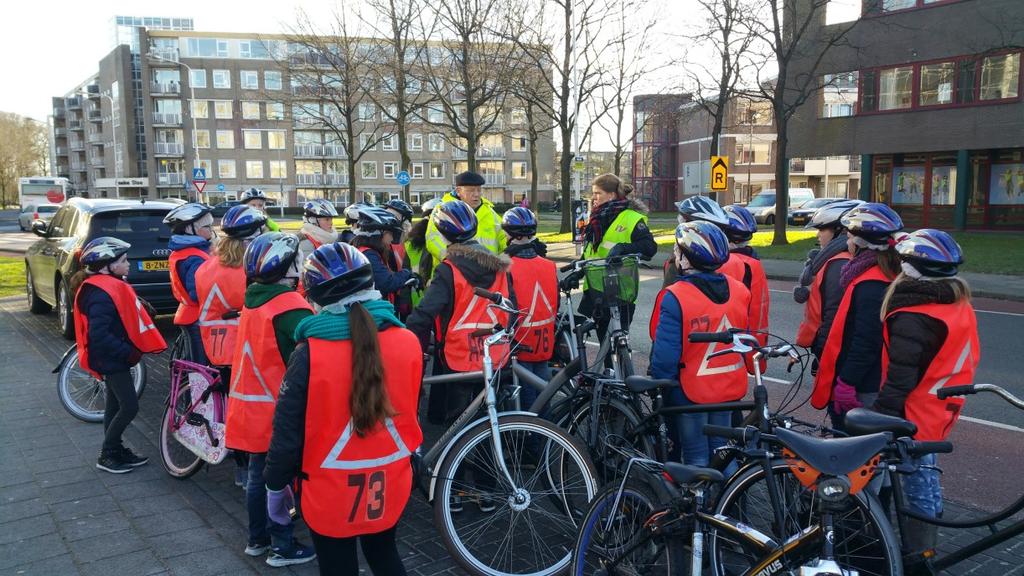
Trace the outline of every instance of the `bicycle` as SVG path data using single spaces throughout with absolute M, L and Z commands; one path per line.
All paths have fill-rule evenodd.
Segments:
M 477 288 L 474 293 L 493 302 L 488 305 L 510 315 L 508 326 L 482 330 L 474 336 L 482 338 L 483 372 L 425 377 L 424 383 L 483 381 L 483 389 L 426 454 L 416 460 L 428 487 L 424 494 L 434 507 L 434 519 L 450 554 L 463 569 L 476 575 L 530 574 L 553 575 L 567 568 L 579 517 L 598 488 L 594 468 L 583 445 L 556 426 L 534 414 L 515 410 L 498 412 L 498 405 L 517 399 L 518 387 L 501 386 L 500 370 L 494 368 L 505 360 L 491 358 L 491 346 L 508 342 L 514 355 L 514 333 L 520 312 L 502 295 Z M 452 513 L 451 504 L 457 497 L 495 506 L 496 510 L 475 515 L 466 510 Z
M 80 366 L 77 345 L 71 345 L 51 373 L 58 374 L 57 381 L 58 396 L 65 410 L 76 418 L 85 422 L 96 423 L 103 421 L 106 402 L 106 385 L 104 380 L 94 376 Z M 140 399 L 146 387 L 147 373 L 144 359 L 129 369 L 137 395 Z
M 159 437 L 161 459 L 167 474 L 179 479 L 186 479 L 200 470 L 204 464 L 219 464 L 231 452 L 225 445 L 225 428 L 227 384 L 222 382 L 219 370 L 186 360 L 177 359 L 172 361 L 171 386 L 161 423 Z

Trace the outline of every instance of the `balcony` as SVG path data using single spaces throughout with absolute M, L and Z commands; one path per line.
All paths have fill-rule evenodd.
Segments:
M 95 168 L 104 168 L 105 164 L 103 156 L 97 156 L 95 155 L 89 158 L 89 166 Z
M 78 120 L 69 120 L 68 123 L 68 128 L 73 131 L 81 131 L 84 129 L 82 121 Z
M 476 159 L 496 159 L 505 158 L 506 153 L 504 147 L 478 147 L 476 153 Z M 457 160 L 464 160 L 468 158 L 468 151 L 458 148 L 453 148 L 453 158 Z
M 327 186 L 347 186 L 349 183 L 349 178 L 348 174 L 325 174 L 324 177 L 324 184 Z
M 182 115 L 179 113 L 167 113 L 153 112 L 153 123 L 156 125 L 163 125 L 180 126 L 182 123 Z
M 297 158 L 319 158 L 324 156 L 324 146 L 320 145 L 295 145 L 294 150 L 294 156 Z
M 344 147 L 340 145 L 325 145 L 323 147 L 324 157 L 331 158 L 346 158 L 348 157 Z
M 324 182 L 324 176 L 321 174 L 296 174 L 296 185 L 303 186 L 322 186 Z
M 58 138 L 63 138 L 67 136 L 68 132 L 66 128 L 55 128 L 54 131 L 54 136 Z
M 101 110 L 92 110 L 88 112 L 87 117 L 88 121 L 93 122 L 103 122 L 103 116 Z
M 84 163 L 77 161 L 73 161 L 71 164 L 71 170 L 77 172 L 82 172 L 86 171 L 86 167 Z
M 159 173 L 157 176 L 157 186 L 179 186 L 183 184 L 185 180 L 184 173 L 178 172 L 171 173 Z
M 100 144 L 103 142 L 103 138 L 104 134 L 101 132 L 90 132 L 87 136 L 87 142 L 91 144 Z
M 69 144 L 71 151 L 80 151 L 84 150 L 85 145 L 84 141 L 80 138 L 75 138 L 70 140 Z
M 68 148 L 66 147 L 56 147 L 55 150 L 55 154 L 58 156 L 67 156 L 68 152 Z
M 70 177 L 70 172 L 68 168 L 66 167 L 58 167 L 56 173 L 57 171 L 57 177 L 68 178 Z
M 80 110 L 82 106 L 82 101 L 80 97 L 73 97 L 65 99 L 65 106 L 67 110 Z
M 159 156 L 169 156 L 182 157 L 184 152 L 184 145 L 181 143 L 156 142 L 154 145 L 154 155 Z
M 64 108 L 54 108 L 53 111 L 53 115 L 55 119 L 63 119 L 65 116 L 66 112 Z
M 169 47 L 151 47 L 148 54 L 150 57 L 151 65 L 162 65 L 167 66 L 172 65 L 176 66 L 179 59 L 179 52 L 177 48 Z
M 485 181 L 484 186 L 485 187 L 505 186 L 505 174 L 501 173 L 484 173 L 483 176 Z
M 155 95 L 162 95 L 169 94 L 176 95 L 181 93 L 181 89 L 180 82 L 157 82 L 155 81 L 151 83 L 151 93 Z

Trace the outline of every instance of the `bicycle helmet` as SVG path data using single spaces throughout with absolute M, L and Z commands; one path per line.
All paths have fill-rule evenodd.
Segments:
M 502 222 L 502 228 L 511 238 L 527 238 L 536 235 L 537 227 L 537 220 L 533 212 L 524 207 L 515 207 L 503 213 Z
M 308 298 L 322 306 L 330 304 L 350 295 L 373 286 L 373 269 L 367 257 L 358 249 L 348 244 L 338 242 L 322 245 L 306 258 L 303 267 L 302 281 Z
M 676 203 L 676 207 L 680 217 L 683 222 L 687 222 L 697 220 L 706 221 L 720 226 L 724 226 L 728 224 L 729 218 L 719 204 L 714 200 L 704 196 L 692 196 Z
M 243 204 L 239 204 L 229 209 L 225 214 L 221 222 L 221 228 L 228 237 L 239 239 L 246 239 L 259 233 L 267 221 L 267 216 L 261 211 Z
M 400 199 L 391 199 L 383 206 L 387 209 L 397 212 L 397 218 L 401 221 L 411 221 L 414 213 L 413 208 L 406 202 Z
M 357 236 L 379 236 L 385 231 L 396 231 L 400 234 L 402 229 L 400 221 L 390 212 L 384 208 L 372 206 L 359 210 L 357 219 L 354 231 Z
M 728 260 L 730 256 L 728 241 L 724 232 L 717 226 L 709 222 L 701 221 L 685 222 L 677 226 L 675 233 L 675 239 L 676 245 L 694 268 L 703 271 L 715 271 Z
M 239 201 L 240 199 L 241 204 L 246 204 L 253 200 L 264 200 L 268 199 L 263 191 L 255 187 L 251 187 L 243 192 L 240 196 Z
M 866 203 L 853 208 L 840 218 L 840 223 L 851 234 L 861 238 L 870 244 L 878 246 L 889 244 L 893 234 L 903 229 L 903 223 L 899 215 L 888 206 L 880 203 Z
M 473 238 L 476 234 L 478 222 L 475 212 L 464 202 L 460 200 L 455 200 L 441 203 L 431 214 L 431 219 L 437 229 L 449 242 L 457 244 L 465 242 Z
M 247 279 L 251 281 L 263 284 L 271 284 L 283 279 L 299 253 L 299 240 L 297 236 L 290 234 L 278 232 L 270 232 L 256 237 L 246 248 L 243 259 L 243 265 Z
M 304 203 L 303 207 L 304 211 L 304 217 L 310 218 L 331 217 L 339 216 L 335 206 L 325 199 L 314 199 Z
M 359 202 L 350 205 L 345 208 L 344 213 L 347 224 L 351 225 L 357 222 L 361 211 L 374 206 L 366 203 Z
M 131 245 L 125 241 L 112 237 L 104 236 L 95 238 L 86 244 L 83 248 L 78 261 L 95 273 L 105 266 L 115 262 L 130 249 Z
M 895 248 L 901 259 L 909 264 L 924 276 L 941 278 L 955 276 L 958 272 L 958 268 L 964 261 L 961 247 L 948 233 L 933 229 L 921 229 L 902 236 L 898 240 Z
M 723 208 L 729 220 L 728 224 L 722 227 L 723 231 L 730 242 L 737 243 L 749 242 L 757 229 L 756 221 L 750 211 L 742 206 L 730 205 Z
M 421 212 L 424 217 L 428 217 L 431 213 L 441 202 L 441 200 L 437 198 L 433 198 L 428 200 L 421 205 Z
M 821 207 L 814 213 L 805 228 L 810 229 L 837 228 L 841 227 L 840 219 L 852 209 L 865 204 L 860 200 L 844 200 L 842 201 L 834 202 Z
M 212 212 L 212 207 L 201 203 L 190 202 L 176 207 L 170 210 L 163 219 L 163 223 L 169 226 L 174 233 L 182 233 L 187 226 L 196 222 Z

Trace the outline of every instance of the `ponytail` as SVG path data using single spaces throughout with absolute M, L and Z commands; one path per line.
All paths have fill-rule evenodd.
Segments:
M 355 303 L 350 308 L 349 318 L 351 329 L 352 355 L 352 388 L 349 405 L 354 431 L 361 437 L 372 431 L 378 423 L 396 413 L 387 395 L 384 379 L 384 371 L 376 323 L 370 314 L 361 303 Z
M 87 273 L 84 268 L 74 273 L 69 281 L 69 292 L 73 303 L 76 299 L 78 290 L 87 278 Z
M 633 192 L 634 188 L 615 175 L 610 173 L 606 173 L 598 176 L 594 179 L 592 185 L 597 187 L 607 193 L 615 195 L 617 199 L 623 199 Z

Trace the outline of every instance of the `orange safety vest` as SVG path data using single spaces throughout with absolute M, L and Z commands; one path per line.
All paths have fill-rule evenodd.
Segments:
M 843 251 L 827 260 L 817 273 L 811 285 L 809 296 L 804 308 L 804 317 L 798 329 L 796 340 L 796 344 L 803 347 L 808 347 L 812 345 L 816 335 L 821 326 L 822 318 L 822 287 L 827 269 L 832 262 L 839 260 L 844 260 L 848 261 L 851 257 L 850 253 Z
M 979 359 L 980 351 L 976 316 L 973 308 L 966 300 L 953 304 L 929 304 L 905 307 L 890 311 L 886 316 L 883 331 L 886 350 L 889 346 L 888 320 L 895 314 L 902 313 L 922 314 L 940 321 L 946 325 L 947 333 L 945 341 L 928 367 L 917 386 L 907 397 L 904 407 L 905 418 L 915 423 L 919 432 L 913 437 L 919 441 L 944 441 L 957 421 L 965 401 L 963 397 L 951 397 L 940 401 L 936 394 L 939 389 L 945 387 L 972 384 Z M 882 359 L 883 387 L 889 363 L 889 356 L 887 351 Z
M 507 325 L 509 314 L 489 307 L 489 301 L 474 294 L 474 288 L 465 278 L 457 266 L 446 260 L 452 270 L 454 286 L 454 304 L 449 324 L 443 332 L 443 346 L 446 363 L 449 369 L 457 373 L 483 370 L 483 336 L 475 335 L 478 330 L 491 329 L 497 324 Z M 499 292 L 508 298 L 509 294 L 508 277 L 504 271 L 500 270 L 495 273 L 494 283 L 486 289 L 492 292 Z M 495 344 L 490 350 L 495 369 L 501 366 L 509 351 L 509 344 Z M 442 338 L 438 317 L 437 337 Z
M 88 277 L 82 285 L 92 285 L 104 291 L 112 300 L 130 341 L 134 347 L 143 353 L 160 353 L 167 348 L 166 342 L 155 326 L 152 319 L 143 307 L 131 285 L 124 281 L 106 274 L 95 274 Z M 103 376 L 92 370 L 89 365 L 88 336 L 88 317 L 80 311 L 78 296 L 82 293 L 80 288 L 75 297 L 75 304 L 73 310 L 76 341 L 78 349 L 80 366 L 95 377 L 102 379 Z
M 190 325 L 195 323 L 199 316 L 199 306 L 197 302 L 191 299 L 182 279 L 178 276 L 177 267 L 178 263 L 190 257 L 199 257 L 206 261 L 210 256 L 206 251 L 193 247 L 189 247 L 172 251 L 168 259 L 169 263 L 172 294 L 179 303 L 174 319 L 174 325 Z
M 767 345 L 769 326 L 769 308 L 770 302 L 767 278 L 762 264 L 758 259 L 734 251 L 727 262 L 718 271 L 741 282 L 748 288 L 751 296 L 749 314 L 749 329 L 754 332 L 761 346 Z M 746 358 L 748 372 L 754 373 L 750 358 Z M 767 368 L 767 359 L 763 358 L 760 363 L 762 372 Z
M 402 269 L 402 267 L 406 257 L 406 250 L 404 244 L 398 243 L 400 244 L 393 244 L 390 246 L 392 253 L 393 253 L 398 264 L 398 269 Z
M 692 343 L 687 340 L 690 332 L 714 332 L 746 327 L 750 296 L 743 283 L 725 275 L 729 288 L 730 298 L 725 304 L 716 304 L 710 300 L 692 283 L 685 281 L 678 281 L 663 289 L 659 295 L 657 302 L 659 312 L 664 293 L 671 292 L 683 310 L 682 341 L 679 378 L 683 392 L 690 401 L 700 404 L 735 401 L 746 395 L 748 380 L 743 360 L 739 355 L 730 354 L 714 358 L 709 356 L 719 349 L 726 349 L 729 345 L 713 343 Z M 656 334 L 659 317 L 657 313 L 651 317 L 650 333 Z
M 266 453 L 269 448 L 274 410 L 286 367 L 278 347 L 273 321 L 279 315 L 294 310 L 312 310 L 308 303 L 297 293 L 289 291 L 278 295 L 257 308 L 243 307 L 231 369 L 232 381 L 230 387 L 226 421 L 225 442 L 229 448 L 251 453 Z
M 515 339 L 531 350 L 518 352 L 518 358 L 523 361 L 534 362 L 548 361 L 552 358 L 554 350 L 555 317 L 558 307 L 557 269 L 555 263 L 545 258 L 539 256 L 532 258 L 512 258 L 511 274 L 513 289 L 519 300 L 518 307 L 528 311 L 517 329 Z
M 352 349 L 351 341 L 332 341 L 309 338 L 310 364 L 302 468 L 305 477 L 301 485 L 303 517 L 310 528 L 319 534 L 334 538 L 344 538 L 387 530 L 397 523 L 411 494 L 413 478 L 410 456 L 422 443 L 423 436 L 416 416 L 422 370 L 422 355 L 408 353 L 419 345 L 414 333 L 402 328 L 391 327 L 379 332 L 385 388 L 395 415 L 387 418 L 364 436 L 354 433 L 350 412 Z
M 843 342 L 846 321 L 852 301 L 854 291 L 857 285 L 866 281 L 879 281 L 889 285 L 891 281 L 878 266 L 874 265 L 853 280 L 846 289 L 830 330 L 819 364 L 819 370 L 816 376 L 811 398 L 811 405 L 818 409 L 824 409 L 828 405 L 832 395 L 832 390 L 837 373 L 836 365 Z
M 244 305 L 244 297 L 246 286 L 246 275 L 242 267 L 233 268 L 222 265 L 219 259 L 214 256 L 205 261 L 196 271 L 195 280 L 198 299 L 201 304 L 198 322 L 204 348 L 210 364 L 214 366 L 229 366 L 232 362 L 239 322 L 239 318 L 224 319 L 223 315 L 230 311 L 240 312 Z

